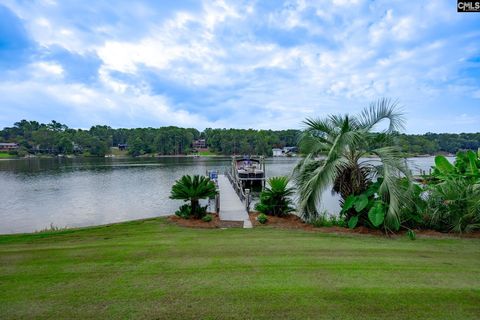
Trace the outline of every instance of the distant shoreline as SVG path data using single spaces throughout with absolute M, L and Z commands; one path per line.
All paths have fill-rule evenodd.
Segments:
M 144 158 L 148 159 L 155 158 L 216 158 L 231 157 L 234 155 L 227 155 L 215 154 L 203 155 L 185 154 L 169 155 L 147 154 L 138 156 L 122 155 L 116 155 L 108 154 L 104 156 L 96 156 L 74 155 L 48 155 L 44 154 L 38 155 L 29 155 L 22 157 L 6 154 L 4 153 L 0 158 L 0 160 L 39 159 L 48 159 L 57 158 L 76 159 L 83 158 L 87 159 L 90 158 L 95 159 L 104 158 L 127 159 L 140 159 Z M 404 157 L 407 158 L 424 158 L 433 157 L 439 155 L 450 157 L 452 157 L 456 155 L 443 152 L 433 154 L 405 154 Z M 283 156 L 266 156 L 266 158 L 290 158 Z M 301 157 L 301 155 L 296 156 L 291 158 Z M 377 157 L 372 155 L 372 159 Z

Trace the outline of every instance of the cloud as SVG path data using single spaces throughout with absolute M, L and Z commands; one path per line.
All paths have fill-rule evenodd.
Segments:
M 6 0 L 0 11 L 13 31 L 0 51 L 5 57 L 3 67 L 7 69 L 0 77 L 0 107 L 4 115 L 0 117 L 0 125 L 10 125 L 20 118 L 58 120 L 73 126 L 88 126 L 99 122 L 119 126 L 174 125 L 204 127 L 283 128 L 299 127 L 305 117 L 357 111 L 371 100 L 385 96 L 400 99 L 407 113 L 407 131 L 414 132 L 445 130 L 445 121 L 451 119 L 450 131 L 477 130 L 478 120 L 467 121 L 461 117 L 477 113 L 480 88 L 480 43 L 479 22 L 471 15 L 459 15 L 443 1 L 420 2 L 414 6 L 405 2 L 348 0 L 263 2 L 237 1 L 134 2 L 120 1 L 114 6 L 104 3 L 67 3 L 56 1 L 24 2 Z M 7 28 L 0 22 L 0 31 Z
M 35 46 L 23 25 L 21 20 L 10 10 L 7 7 L 0 5 L 0 69 L 11 69 L 28 62 L 32 53 L 34 52 Z
M 63 76 L 64 70 L 62 66 L 56 63 L 46 62 L 37 62 L 32 65 L 35 70 L 41 75 L 39 76 L 47 75 L 51 75 L 60 77 Z
M 3 83 L 0 87 L 0 96 L 9 97 L 3 100 L 5 106 L 2 111 L 10 115 L 18 112 L 22 118 L 32 105 L 44 104 L 44 107 L 31 113 L 40 121 L 50 121 L 52 114 L 58 114 L 63 121 L 74 122 L 81 127 L 88 127 L 94 123 L 108 123 L 120 127 L 147 126 L 162 126 L 171 125 L 195 127 L 200 123 L 214 125 L 203 117 L 181 109 L 173 110 L 167 97 L 142 93 L 134 93 L 127 91 L 121 93 L 112 91 L 108 88 L 94 89 L 82 84 L 64 84 L 60 83 L 44 86 L 42 82 L 29 81 L 20 83 Z M 11 97 L 22 96 L 21 104 Z

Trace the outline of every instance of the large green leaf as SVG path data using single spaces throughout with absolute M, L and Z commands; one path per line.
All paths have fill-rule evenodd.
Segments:
M 470 150 L 468 152 L 467 150 L 467 155 L 469 163 L 468 168 L 468 172 L 473 175 L 478 175 L 479 173 L 479 171 L 477 165 L 477 158 L 475 152 L 474 152 Z
M 435 165 L 438 170 L 443 174 L 450 174 L 455 172 L 455 167 L 443 156 L 440 155 L 435 157 Z
M 379 178 L 377 181 L 371 184 L 370 185 L 366 191 L 365 194 L 367 197 L 371 197 L 372 196 L 376 193 L 378 193 L 379 186 L 380 186 L 383 180 L 384 179 Z
M 361 194 L 361 195 L 357 197 L 355 202 L 354 205 L 356 211 L 359 212 L 360 212 L 367 207 L 368 203 L 368 198 L 365 194 Z
M 374 226 L 376 227 L 380 226 L 383 222 L 385 217 L 385 212 L 383 204 L 380 202 L 376 202 L 373 207 L 369 210 L 368 215 L 369 219 Z
M 356 226 L 358 222 L 358 216 L 353 216 L 349 219 L 348 224 L 348 225 L 350 229 L 354 229 Z
M 353 195 L 349 195 L 345 200 L 343 207 L 341 211 L 341 213 L 344 213 L 353 207 L 353 206 L 356 201 L 357 197 Z

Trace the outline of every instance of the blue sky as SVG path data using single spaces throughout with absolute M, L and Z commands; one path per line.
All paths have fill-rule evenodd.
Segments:
M 331 0 L 327 1 L 70 1 L 63 0 L 19 1 L 0 0 L 0 127 L 10 126 L 21 118 L 46 122 L 54 119 L 75 128 L 87 128 L 95 124 L 105 124 L 115 127 L 134 127 L 174 125 L 202 129 L 209 127 L 227 127 L 265 129 L 301 128 L 305 117 L 320 117 L 333 113 L 356 113 L 371 101 L 381 97 L 398 99 L 407 117 L 406 133 L 442 132 L 480 132 L 480 13 L 456 13 L 456 0 L 404 1 Z

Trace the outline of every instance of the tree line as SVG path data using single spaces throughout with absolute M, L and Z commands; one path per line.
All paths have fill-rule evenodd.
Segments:
M 297 146 L 301 131 L 292 129 L 288 130 L 220 129 L 214 129 L 208 128 L 201 132 L 193 128 L 181 128 L 173 126 L 154 128 L 115 129 L 105 125 L 99 125 L 93 126 L 89 129 L 73 129 L 54 120 L 47 124 L 34 121 L 21 120 L 10 127 L 6 127 L 0 131 L 0 142 L 14 142 L 20 145 L 15 152 L 22 156 L 29 154 L 78 154 L 96 156 L 103 156 L 109 153 L 111 147 L 116 147 L 120 145 L 128 145 L 127 150 L 130 155 L 137 156 L 144 154 L 175 155 L 189 154 L 193 151 L 192 142 L 197 139 L 205 139 L 209 150 L 215 153 L 224 155 L 239 154 L 259 154 L 268 156 L 272 155 L 272 148 L 280 148 L 288 146 Z M 441 152 L 455 153 L 459 150 L 476 149 L 480 148 L 480 133 L 442 134 L 429 133 L 421 135 L 397 134 L 395 138 L 403 151 L 409 154 L 433 154 Z
M 54 120 L 47 124 L 34 121 L 21 120 L 10 127 L 6 127 L 0 131 L 0 142 L 15 142 L 20 146 L 15 152 L 22 156 L 29 154 L 80 154 L 88 156 L 103 156 L 109 153 L 111 147 L 115 147 L 126 144 L 128 153 L 133 156 L 137 156 L 145 154 L 174 155 L 184 155 L 193 152 L 192 142 L 197 139 L 206 139 L 210 151 L 220 154 L 228 155 L 233 154 L 254 154 L 271 155 L 273 147 L 295 146 L 299 130 L 286 130 L 278 131 L 266 130 L 214 129 L 207 129 L 201 132 L 193 128 L 181 128 L 173 126 L 153 128 L 115 129 L 105 125 L 96 125 L 87 130 L 83 129 L 73 129 Z

